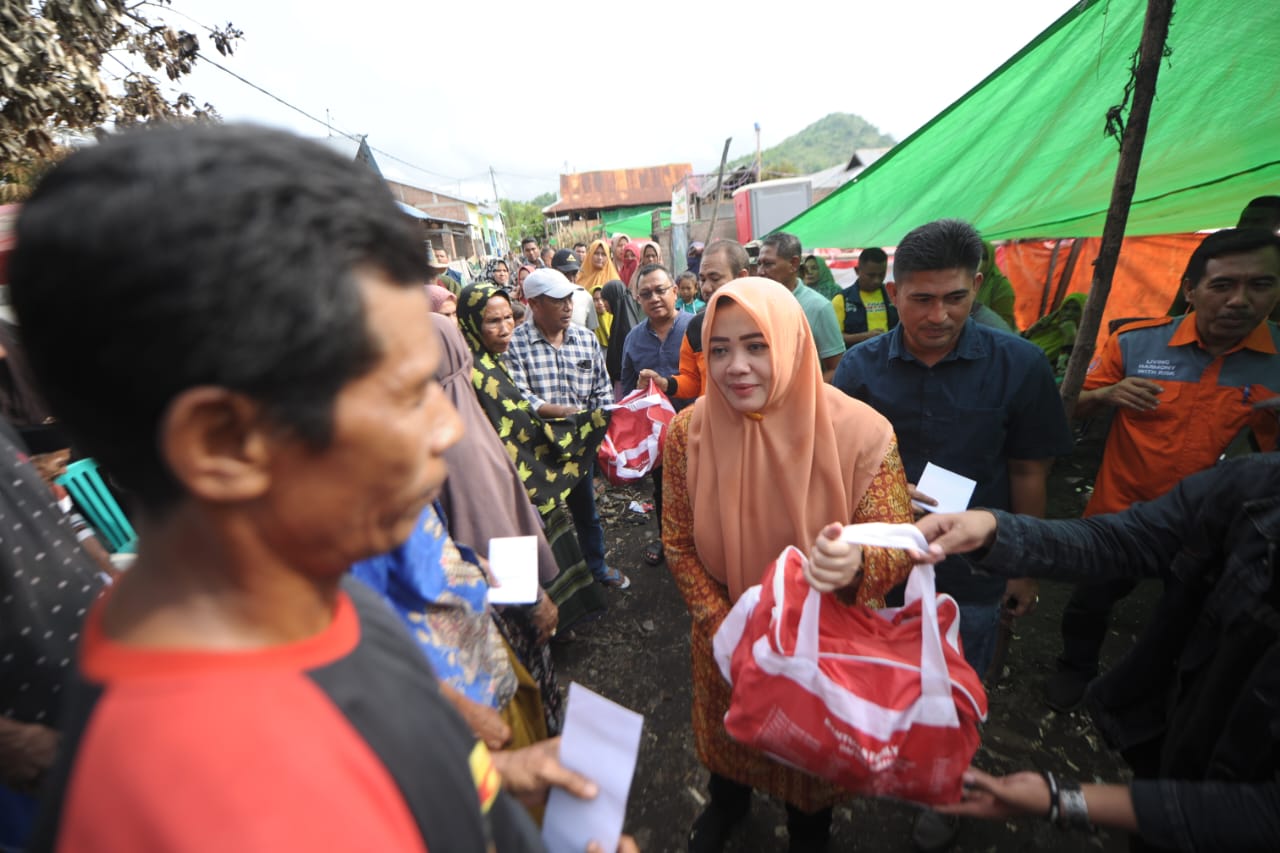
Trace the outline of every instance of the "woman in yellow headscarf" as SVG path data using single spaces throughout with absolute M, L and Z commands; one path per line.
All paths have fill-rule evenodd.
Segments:
M 610 281 L 621 278 L 618 271 L 609 255 L 609 243 L 602 239 L 597 239 L 590 244 L 575 282 L 590 294 Z

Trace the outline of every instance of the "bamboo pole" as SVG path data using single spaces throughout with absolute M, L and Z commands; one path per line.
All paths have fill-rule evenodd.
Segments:
M 1163 58 L 1175 0 L 1148 0 L 1136 69 L 1134 73 L 1131 109 L 1121 137 L 1119 161 L 1090 291 L 1083 311 L 1077 336 L 1061 387 L 1061 395 L 1068 418 L 1073 415 L 1088 365 L 1092 360 L 1102 315 L 1110 290 L 1136 185 L 1160 64 Z

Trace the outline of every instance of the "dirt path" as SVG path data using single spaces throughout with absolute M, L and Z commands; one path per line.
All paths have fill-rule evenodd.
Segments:
M 611 594 L 611 609 L 601 620 L 575 630 L 576 639 L 555 645 L 555 656 L 563 686 L 574 680 L 646 716 L 641 751 L 625 824 L 646 853 L 685 851 L 687 830 L 704 803 L 707 774 L 695 757 L 690 726 L 689 620 L 682 600 L 665 566 L 649 567 L 641 559 L 641 550 L 657 533 L 655 519 L 628 511 L 630 500 L 650 501 L 650 495 L 643 489 L 612 489 L 601 499 L 612 564 L 631 574 L 632 589 Z M 1045 582 L 1038 610 L 1018 623 L 1002 678 L 989 692 L 990 713 L 976 763 L 992 772 L 1042 768 L 1080 780 L 1118 781 L 1127 777 L 1121 760 L 1107 751 L 1084 713 L 1057 715 L 1044 706 L 1039 690 L 1059 649 L 1058 622 L 1070 587 Z M 971 821 L 963 826 L 955 851 L 1124 851 L 1128 842 L 1122 834 L 1100 832 L 1093 836 L 1060 832 L 1041 821 L 994 823 Z M 911 851 L 910 831 L 917 806 L 865 798 L 837 808 L 832 851 Z M 1059 463 L 1051 480 L 1051 516 L 1077 516 L 1096 468 L 1097 442 L 1087 442 L 1073 458 Z M 735 833 L 730 851 L 778 851 L 787 849 L 782 805 L 756 795 L 750 820 Z M 1148 585 L 1118 606 L 1103 659 L 1112 659 L 1131 644 L 1159 590 Z

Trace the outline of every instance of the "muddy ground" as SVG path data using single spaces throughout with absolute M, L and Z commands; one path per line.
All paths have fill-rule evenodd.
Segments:
M 646 853 L 685 851 L 687 830 L 704 803 L 707 775 L 695 756 L 690 725 L 689 621 L 684 604 L 664 564 L 650 568 L 640 556 L 644 545 L 658 534 L 653 512 L 643 516 L 628 510 L 630 500 L 652 501 L 647 482 L 639 489 L 610 488 L 600 500 L 609 544 L 608 562 L 628 573 L 634 582 L 629 590 L 611 593 L 611 608 L 601 619 L 573 630 L 573 639 L 554 645 L 561 684 L 576 681 L 645 716 L 642 744 L 625 823 Z M 1038 610 L 1018 622 L 1000 680 L 989 688 L 990 712 L 976 764 L 995 773 L 1035 768 L 1086 781 L 1120 781 L 1127 778 L 1123 763 L 1102 744 L 1085 713 L 1055 714 L 1042 701 L 1041 688 L 1059 650 L 1058 621 L 1070 587 L 1045 581 Z M 963 825 L 955 851 L 1127 851 L 1125 835 L 1101 831 L 1094 835 L 1065 833 L 1035 819 L 1007 823 L 968 821 Z M 917 806 L 881 800 L 859 800 L 836 809 L 832 851 L 912 851 L 910 836 Z M 1056 464 L 1050 483 L 1050 516 L 1077 517 L 1087 496 L 1099 458 L 1100 430 L 1096 427 L 1079 442 L 1075 455 Z M 735 832 L 729 851 L 779 851 L 787 849 L 783 806 L 756 794 L 750 819 Z M 1103 664 L 1123 653 L 1140 629 L 1159 589 L 1148 583 L 1116 607 Z

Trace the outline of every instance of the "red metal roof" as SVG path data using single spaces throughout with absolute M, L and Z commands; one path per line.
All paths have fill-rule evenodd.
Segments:
M 547 213 L 561 213 L 575 211 L 604 209 L 670 202 L 673 187 L 692 171 L 691 164 L 684 163 L 640 168 L 578 173 L 560 176 L 560 200 L 543 211 Z

